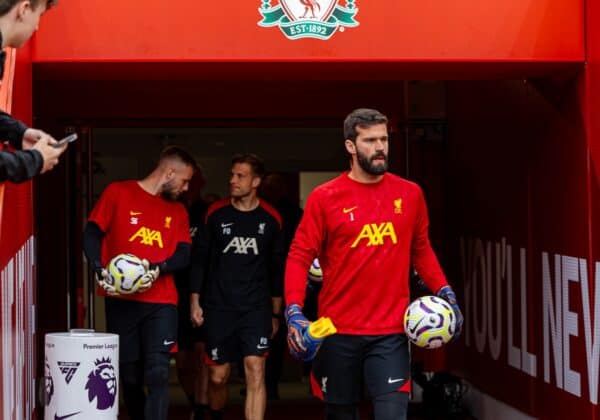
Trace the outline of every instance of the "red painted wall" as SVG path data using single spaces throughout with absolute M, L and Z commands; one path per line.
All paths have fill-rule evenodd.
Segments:
M 142 3 L 99 0 L 61 2 L 59 6 L 45 17 L 35 45 L 34 62 L 75 61 L 288 61 L 363 61 L 367 60 L 430 61 L 582 61 L 584 57 L 583 30 L 583 0 L 507 0 L 500 2 L 489 0 L 457 0 L 450 2 L 432 2 L 416 0 L 395 1 L 339 0 L 320 1 L 324 6 L 334 2 L 346 7 L 353 2 L 359 10 L 356 16 L 359 26 L 336 33 L 327 41 L 312 39 L 288 40 L 277 27 L 265 28 L 256 25 L 262 19 L 258 9 L 265 3 L 276 6 L 280 1 L 243 0 L 223 2 L 200 2 L 193 0 L 180 0 L 176 5 L 162 0 L 148 0 Z
M 590 260 L 600 260 L 600 5 L 596 2 L 586 2 L 587 15 L 586 34 L 587 56 L 584 75 L 581 80 L 581 102 L 584 112 L 587 141 L 589 147 L 588 166 L 590 175 L 588 195 L 590 219 L 590 225 L 587 234 L 590 251 Z
M 584 275 L 592 285 L 595 275 L 590 258 L 588 237 L 589 219 L 587 190 L 589 178 L 587 166 L 587 148 L 576 80 L 559 84 L 544 82 L 493 82 L 451 83 L 449 92 L 451 203 L 451 225 L 454 229 L 448 244 L 455 254 L 453 271 L 457 279 L 462 279 L 462 300 L 467 320 L 463 349 L 454 349 L 454 360 L 462 361 L 466 377 L 492 396 L 541 418 L 565 418 L 576 413 L 579 418 L 590 418 L 598 392 L 589 393 L 586 355 L 586 330 L 593 334 L 593 328 L 584 321 L 582 293 L 591 289 L 583 284 Z M 550 308 L 544 305 L 544 280 L 553 287 L 550 300 L 561 310 L 564 319 L 563 334 L 557 334 L 563 351 L 560 379 L 555 378 L 554 360 L 557 354 L 550 341 L 544 345 L 544 312 Z M 555 254 L 580 258 L 587 271 L 580 270 L 578 259 L 572 281 L 565 281 L 556 294 L 554 263 Z M 575 371 L 572 383 L 580 385 L 579 397 L 567 391 L 568 370 Z M 549 254 L 549 277 L 544 275 L 544 253 Z M 511 248 L 499 247 L 502 252 L 496 255 L 496 244 L 502 244 L 502 237 Z M 478 240 L 483 246 L 483 257 L 477 257 Z M 512 258 L 512 270 L 507 268 L 506 256 Z M 547 383 L 545 379 L 545 362 L 549 366 Z M 593 295 L 586 299 L 594 309 Z M 509 362 L 511 352 L 518 358 Z M 563 259 L 563 272 L 568 266 Z M 491 253 L 487 255 L 488 242 Z
M 452 220 L 456 229 L 447 245 L 455 255 L 453 271 L 462 282 L 462 299 L 467 321 L 463 346 L 453 349 L 453 360 L 461 363 L 466 377 L 490 395 L 541 419 L 598 418 L 598 377 L 600 349 L 600 235 L 599 223 L 600 181 L 600 62 L 600 7 L 594 2 L 587 2 L 587 63 L 579 76 L 565 80 L 537 80 L 527 83 L 521 81 L 499 84 L 490 82 L 450 84 L 449 98 L 452 174 Z M 503 255 L 512 255 L 512 283 L 504 270 L 502 253 L 496 256 L 495 247 L 504 238 L 513 249 Z M 485 246 L 491 242 L 491 258 L 476 256 L 477 239 Z M 521 270 L 526 275 L 525 311 L 521 310 Z M 512 284 L 512 321 L 509 315 L 509 284 Z M 502 341 L 497 355 L 492 344 L 498 337 Z M 525 265 L 520 260 L 520 247 L 525 250 Z M 510 352 L 521 358 L 509 363 Z M 462 254 L 460 238 L 465 240 Z
M 32 197 L 32 183 L 16 184 L 6 183 L 0 186 L 4 194 L 0 202 L 0 261 L 1 279 L 0 283 L 1 315 L 0 334 L 2 338 L 2 345 L 0 349 L 0 359 L 3 373 L 0 385 L 0 416 L 4 419 L 15 419 L 31 418 L 36 396 L 34 387 L 35 369 L 35 301 L 35 246 L 33 234 Z M 2 103 L 3 109 L 10 110 L 12 100 L 12 111 L 15 116 L 30 124 L 32 115 L 32 95 L 31 50 L 27 47 L 20 50 L 16 55 L 16 65 L 14 73 L 10 66 L 11 58 L 7 59 L 7 72 L 1 88 L 3 92 L 11 92 Z M 10 79 L 14 75 L 14 84 Z

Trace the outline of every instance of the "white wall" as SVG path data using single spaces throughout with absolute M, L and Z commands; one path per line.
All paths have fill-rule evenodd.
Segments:
M 336 177 L 341 173 L 339 171 L 331 172 L 300 172 L 299 182 L 300 184 L 300 206 L 304 209 L 305 204 L 309 194 L 315 187 Z

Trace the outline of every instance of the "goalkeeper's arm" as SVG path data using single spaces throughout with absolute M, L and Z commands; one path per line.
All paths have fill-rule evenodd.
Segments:
M 83 239 L 83 249 L 89 264 L 94 272 L 104 269 L 101 259 L 101 246 L 105 234 L 95 222 L 88 222 L 84 230 Z
M 464 319 L 461 311 L 457 302 L 456 295 L 451 286 L 449 285 L 445 285 L 435 292 L 436 296 L 440 297 L 448 302 L 452 308 L 455 314 L 456 319 L 456 323 L 455 332 L 451 340 L 455 342 L 460 335 L 462 331 L 462 327 Z
M 161 273 L 165 274 L 166 273 L 174 272 L 185 268 L 189 266 L 191 255 L 191 244 L 184 242 L 179 242 L 174 253 L 170 257 L 165 260 L 161 262 L 150 262 L 150 268 L 158 267 Z

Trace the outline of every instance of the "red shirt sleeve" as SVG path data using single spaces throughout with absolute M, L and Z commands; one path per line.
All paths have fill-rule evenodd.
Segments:
M 411 246 L 413 263 L 415 269 L 423 281 L 433 293 L 437 292 L 440 288 L 448 284 L 437 258 L 431 246 L 428 233 L 429 221 L 427 208 L 422 191 L 419 189 L 418 206 L 416 222 Z
M 117 197 L 119 193 L 117 184 L 113 183 L 108 185 L 102 193 L 98 201 L 94 207 L 90 215 L 88 220 L 98 225 L 103 232 L 107 232 L 110 228 L 116 203 L 118 203 Z
M 313 259 L 320 254 L 321 245 L 324 238 L 325 226 L 325 222 L 323 212 L 321 206 L 323 198 L 318 189 L 309 195 L 303 216 L 297 229 L 288 254 L 284 279 L 285 297 L 286 304 L 296 304 L 303 306 L 306 290 L 306 285 L 308 272 Z

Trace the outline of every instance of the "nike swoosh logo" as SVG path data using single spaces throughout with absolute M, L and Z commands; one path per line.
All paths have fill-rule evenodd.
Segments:
M 347 208 L 343 208 L 343 213 L 346 214 L 351 212 L 356 209 L 357 209 L 358 206 L 353 206 L 355 207 Z
M 164 340 L 163 343 L 163 345 L 167 346 L 175 343 L 175 341 L 170 341 Z
M 261 349 L 260 350 L 264 349 L 268 349 L 270 347 L 268 346 L 257 345 L 257 349 Z
M 233 225 L 235 223 L 222 223 L 221 226 L 223 228 L 225 228 Z
M 388 379 L 388 383 L 390 384 L 400 382 L 404 380 L 404 378 L 394 379 L 393 380 L 390 376 Z
M 56 413 L 55 416 L 55 420 L 63 420 L 76 415 L 82 413 L 80 412 L 82 411 L 70 414 L 63 416 L 58 416 Z
M 140 215 L 143 213 L 141 212 L 130 211 L 130 216 L 135 216 Z

